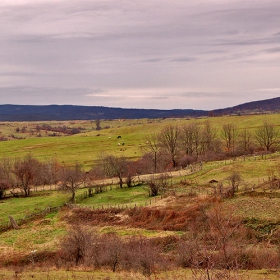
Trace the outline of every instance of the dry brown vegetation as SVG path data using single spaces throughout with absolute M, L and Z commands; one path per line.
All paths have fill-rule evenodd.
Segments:
M 169 130 L 163 130 L 160 135 L 164 132 L 176 140 L 174 143 L 161 143 L 159 151 L 154 142 L 147 147 L 148 153 L 139 160 L 133 162 L 121 157 L 105 155 L 99 159 L 100 164 L 87 172 L 81 172 L 80 167 L 73 168 L 59 163 L 53 160 L 42 164 L 30 154 L 12 164 L 10 160 L 2 161 L 1 177 L 6 180 L 1 182 L 2 198 L 8 200 L 16 199 L 14 191 L 16 187 L 25 192 L 26 200 L 32 197 L 31 187 L 55 184 L 71 193 L 73 203 L 77 192 L 86 193 L 78 202 L 89 199 L 88 207 L 74 204 L 66 204 L 55 214 L 58 221 L 56 225 L 51 225 L 52 221 L 41 215 L 21 223 L 19 231 L 24 230 L 34 233 L 42 226 L 54 227 L 60 223 L 65 231 L 53 241 L 52 246 L 44 242 L 34 250 L 31 246 L 24 248 L 26 240 L 17 240 L 22 243 L 21 249 L 3 245 L 0 260 L 1 267 L 12 268 L 16 271 L 23 269 L 86 270 L 108 270 L 115 272 L 139 273 L 147 277 L 167 270 L 188 269 L 193 279 L 235 279 L 235 273 L 240 270 L 265 269 L 280 270 L 280 262 L 279 175 L 279 157 L 271 155 L 271 161 L 264 161 L 269 152 L 261 153 L 259 169 L 252 171 L 252 166 L 258 164 L 255 155 L 232 158 L 238 155 L 236 143 L 228 143 L 227 150 L 220 154 L 216 152 L 221 148 L 220 141 L 213 141 L 209 123 L 204 123 L 201 129 L 200 142 L 191 140 L 193 134 L 198 135 L 199 130 L 197 125 L 189 125 L 183 129 L 185 138 L 183 150 L 181 146 L 176 146 L 178 133 L 177 128 L 169 126 Z M 103 204 L 110 204 L 118 195 L 114 190 L 127 194 L 126 190 L 133 190 L 137 186 L 143 191 L 140 195 L 144 197 L 146 191 L 145 203 L 133 206 L 129 198 L 124 202 L 116 199 L 118 207 L 109 206 L 103 208 Z M 166 172 L 171 170 L 180 174 L 180 168 L 184 168 L 185 174 L 178 178 L 161 174 L 147 176 L 143 179 L 146 173 L 159 170 Z M 270 170 L 261 173 L 269 178 L 261 181 L 258 174 L 245 183 L 242 177 L 265 168 Z M 105 178 L 111 182 L 113 177 L 118 178 L 118 187 L 108 187 L 104 184 L 100 187 L 97 183 L 97 179 Z M 213 159 L 212 155 L 222 157 L 225 161 L 216 162 L 217 169 L 201 161 Z M 93 199 L 111 191 L 101 203 Z M 3 197 L 8 187 L 14 198 Z M 235 165 L 227 165 L 226 159 L 240 161 Z M 150 203 L 152 195 L 159 199 L 154 203 Z M 138 176 L 138 186 L 131 181 Z M 234 135 L 233 126 L 227 127 Z M 229 140 L 226 132 L 223 140 Z M 36 173 L 31 167 L 37 166 Z M 5 232 L 12 235 L 15 231 Z M 12 244 L 13 239 L 6 239 Z M 175 166 L 181 166 L 176 171 Z M 40 165 L 42 172 L 38 172 Z M 161 138 L 154 139 L 160 142 Z
M 279 269 L 280 259 L 280 233 L 279 226 L 275 225 L 274 230 L 271 234 L 266 236 L 260 234 L 260 228 L 255 228 L 247 221 L 237 215 L 236 206 L 228 200 L 217 197 L 190 197 L 186 195 L 179 196 L 168 196 L 150 207 L 136 207 L 129 209 L 112 208 L 95 210 L 87 208 L 65 206 L 60 213 L 60 219 L 70 226 L 68 232 L 60 242 L 56 250 L 52 251 L 45 250 L 30 252 L 9 252 L 9 256 L 1 253 L 0 260 L 5 267 L 55 267 L 55 269 L 69 269 L 70 267 L 78 269 L 108 269 L 112 271 L 129 271 L 135 273 L 141 273 L 146 276 L 158 273 L 166 269 L 171 270 L 182 268 L 192 269 L 194 279 L 232 279 L 234 273 L 239 270 L 250 269 Z M 135 227 L 149 231 L 168 232 L 164 237 L 147 237 L 129 234 Z M 105 226 L 109 226 L 123 229 L 127 234 L 123 236 L 111 232 L 101 233 L 100 229 Z

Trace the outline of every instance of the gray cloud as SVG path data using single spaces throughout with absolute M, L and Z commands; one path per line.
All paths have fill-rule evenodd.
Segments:
M 254 89 L 280 88 L 279 80 L 280 18 L 280 4 L 278 0 L 261 0 L 249 1 L 245 0 L 213 1 L 202 0 L 192 1 L 179 0 L 173 1 L 164 0 L 158 1 L 98 0 L 94 1 L 78 0 L 69 1 L 63 0 L 36 1 L 32 0 L 10 0 L 0 2 L 0 37 L 1 41 L 0 58 L 0 90 L 1 102 L 23 104 L 67 104 L 98 105 L 137 108 L 182 108 L 207 109 L 229 106 L 259 98 L 263 99 L 275 97 L 275 91 L 258 91 Z
M 196 58 L 192 57 L 182 57 L 178 58 L 171 60 L 173 62 L 192 62 L 198 60 Z
M 280 53 L 280 47 L 275 48 L 266 49 L 263 51 L 270 53 Z

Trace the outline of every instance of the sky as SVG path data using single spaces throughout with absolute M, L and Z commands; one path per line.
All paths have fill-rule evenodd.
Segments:
M 194 109 L 209 110 L 229 107 L 251 101 L 280 97 L 280 0 L 272 0 L 124 0 L 0 0 L 0 104 L 23 104 L 34 105 L 63 104 L 131 108 L 162 109 Z

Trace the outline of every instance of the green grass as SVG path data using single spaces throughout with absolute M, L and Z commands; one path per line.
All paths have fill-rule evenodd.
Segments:
M 0 207 L 0 224 L 7 224 L 9 220 L 8 216 L 12 216 L 16 220 L 21 219 L 31 214 L 40 212 L 40 211 L 44 210 L 48 207 L 54 207 L 61 206 L 69 200 L 69 194 L 65 194 L 60 192 L 54 191 L 50 191 L 46 192 L 42 192 L 38 194 L 40 195 L 35 196 L 16 198 L 12 198 L 1 200 Z
M 206 119 L 185 119 L 160 119 L 150 120 L 146 119 L 136 120 L 125 120 L 101 121 L 101 127 L 109 126 L 109 128 L 98 131 L 95 130 L 95 123 L 91 121 L 43 122 L 25 122 L 21 123 L 5 122 L 0 123 L 0 133 L 4 136 L 12 134 L 18 137 L 22 137 L 27 139 L 4 141 L 0 142 L 0 157 L 20 157 L 25 155 L 30 152 L 36 157 L 41 160 L 47 160 L 51 158 L 55 158 L 60 162 L 73 165 L 77 162 L 82 164 L 87 170 L 94 164 L 102 152 L 119 156 L 121 155 L 131 158 L 139 158 L 143 152 L 141 149 L 145 142 L 145 138 L 152 133 L 159 133 L 164 126 L 169 124 L 181 126 L 194 122 L 203 124 Z M 265 120 L 272 123 L 279 128 L 280 126 L 280 114 L 273 114 L 269 115 L 263 115 L 220 117 L 208 118 L 209 122 L 217 129 L 219 135 L 221 135 L 222 124 L 231 123 L 237 124 L 241 130 L 247 128 L 253 132 L 258 127 L 262 125 Z M 35 129 L 36 124 L 48 123 L 54 126 L 83 127 L 82 133 L 70 136 L 53 137 L 45 136 L 43 132 L 41 137 L 37 137 L 36 134 L 30 136 L 29 130 Z M 17 127 L 21 128 L 27 126 L 27 133 L 15 133 Z M 121 135 L 122 139 L 117 139 L 117 135 Z M 118 146 L 118 143 L 124 143 L 124 146 Z
M 137 205 L 141 204 L 145 205 L 146 204 L 144 203 L 149 201 L 148 193 L 147 190 L 142 187 L 136 186 L 138 187 L 134 187 L 130 188 L 125 187 L 121 189 L 117 189 L 115 188 L 111 190 L 97 194 L 96 194 L 92 197 L 87 198 L 81 201 L 79 204 L 84 205 L 99 207 L 103 206 L 101 205 L 108 206 L 115 206 L 117 207 L 118 205 L 127 206 L 133 205 L 136 203 Z
M 227 183 L 228 183 L 226 179 L 233 171 L 239 172 L 243 180 L 241 183 L 241 187 L 246 185 L 246 187 L 252 187 L 253 185 L 257 185 L 263 182 L 268 180 L 272 171 L 277 177 L 279 173 L 280 155 L 278 154 L 273 154 L 262 159 L 261 155 L 257 157 L 251 156 L 246 156 L 245 162 L 242 156 L 236 160 L 227 160 L 205 163 L 203 165 L 203 169 L 200 171 L 191 175 L 185 176 L 186 179 L 191 181 L 198 185 L 204 185 L 211 180 L 214 179 L 218 181 L 223 181 L 226 187 Z M 173 179 L 173 182 L 178 182 L 182 178 Z
M 14 230 L 1 233 L 0 246 L 5 248 L 7 247 L 11 247 L 15 250 L 20 251 L 42 250 L 46 249 L 52 250 L 56 250 L 59 243 L 59 238 L 63 236 L 66 232 L 66 226 L 55 218 L 49 219 L 50 218 L 45 218 L 38 221 L 28 223 L 21 226 L 19 230 Z

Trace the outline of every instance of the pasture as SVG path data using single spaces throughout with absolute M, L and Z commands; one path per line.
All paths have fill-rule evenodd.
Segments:
M 142 148 L 145 144 L 147 136 L 161 131 L 163 127 L 170 124 L 181 126 L 194 122 L 202 124 L 207 120 L 205 119 L 168 119 L 150 120 L 146 119 L 136 120 L 101 120 L 101 130 L 96 131 L 94 121 L 50 122 L 32 122 L 12 123 L 4 122 L 0 123 L 0 134 L 2 138 L 9 140 L 0 142 L 0 157 L 21 157 L 31 152 L 38 159 L 44 161 L 55 158 L 62 163 L 73 165 L 77 162 L 88 169 L 97 162 L 100 154 L 104 153 L 127 157 L 131 159 L 136 159 L 142 156 L 143 152 Z M 253 132 L 266 121 L 274 124 L 276 128 L 280 128 L 280 114 L 273 114 L 269 115 L 235 116 L 213 117 L 207 119 L 217 131 L 220 136 L 223 124 L 230 123 L 236 124 L 240 130 L 247 129 Z M 45 123 L 53 127 L 81 128 L 80 133 L 72 135 L 67 135 L 57 132 L 56 136 L 52 136 L 53 131 L 45 130 L 36 131 L 36 126 L 43 126 Z M 25 132 L 21 132 L 23 127 Z M 121 138 L 116 138 L 121 135 Z
M 145 182 L 130 188 L 119 188 L 112 181 L 103 192 L 88 197 L 88 188 L 82 188 L 77 191 L 75 207 L 66 206 L 71 194 L 46 188 L 40 192 L 33 190 L 30 197 L 13 197 L 0 200 L 0 225 L 8 225 L 10 216 L 20 223 L 19 229 L 2 230 L 0 234 L 0 262 L 5 269 L 0 270 L 0 279 L 16 278 L 22 279 L 147 279 L 142 273 L 121 270 L 114 274 L 107 269 L 96 270 L 86 266 L 77 266 L 70 270 L 51 262 L 52 256 L 58 258 L 62 241 L 73 226 L 80 226 L 88 230 L 94 229 L 98 234 L 115 234 L 125 241 L 141 236 L 165 245 L 164 254 L 175 263 L 176 255 L 172 250 L 176 247 L 172 242 L 190 234 L 206 216 L 210 215 L 215 207 L 229 218 L 231 223 L 238 219 L 244 230 L 249 229 L 246 241 L 240 239 L 247 255 L 241 255 L 246 259 L 251 258 L 255 269 L 258 263 L 264 270 L 229 270 L 233 279 L 279 279 L 279 268 L 256 257 L 261 251 L 268 256 L 271 251 L 275 261 L 278 257 L 277 248 L 280 243 L 280 221 L 279 217 L 280 191 L 277 181 L 280 176 L 280 153 L 265 154 L 254 154 L 218 161 L 204 162 L 202 168 L 194 171 L 180 170 L 168 173 L 168 189 L 154 198 L 148 197 L 148 186 Z M 101 153 L 120 155 L 133 159 L 141 158 L 147 135 L 158 132 L 167 124 L 182 126 L 191 122 L 203 123 L 206 119 L 176 119 L 148 120 L 123 120 L 101 121 L 102 130 L 96 131 L 92 121 L 74 122 L 50 122 L 52 127 L 65 126 L 71 128 L 83 128 L 80 133 L 72 135 L 61 135 L 51 136 L 49 131 L 36 131 L 37 123 L 1 123 L 1 135 L 11 140 L 0 141 L 1 157 L 21 157 L 32 151 L 33 156 L 43 161 L 55 158 L 61 163 L 73 165 L 77 162 L 83 165 L 85 170 L 96 164 Z M 271 115 L 217 117 L 207 119 L 220 131 L 222 125 L 230 122 L 238 124 L 239 129 L 249 129 L 253 131 L 262 125 L 265 119 L 280 128 L 280 114 Z M 166 270 L 155 270 L 148 279 L 192 279 L 206 274 L 204 268 L 188 269 L 179 268 L 174 265 Z M 242 177 L 238 190 L 232 198 L 218 197 L 215 191 L 220 183 L 225 189 L 230 187 L 229 177 L 236 170 Z M 29 253 L 35 251 L 43 255 L 47 261 L 45 266 Z M 59 207 L 58 211 L 41 213 L 49 207 Z M 209 183 L 214 178 L 218 183 L 213 185 Z M 164 223 L 172 225 L 168 228 L 164 228 Z M 21 133 L 22 125 L 27 128 Z M 13 133 L 15 138 L 8 138 Z M 192 218 L 187 222 L 188 215 Z

